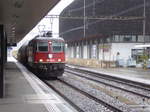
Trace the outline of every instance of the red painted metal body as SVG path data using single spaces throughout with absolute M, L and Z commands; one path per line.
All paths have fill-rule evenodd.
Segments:
M 60 53 L 53 53 L 51 52 L 47 53 L 43 53 L 37 52 L 36 54 L 35 52 L 34 61 L 36 63 L 40 62 L 41 58 L 43 61 L 41 62 L 46 63 L 65 63 L 65 57 L 64 52 Z M 48 54 L 52 54 L 54 56 L 52 58 L 48 58 Z
M 47 41 L 48 43 L 48 47 L 49 45 L 48 49 L 49 47 L 48 52 L 39 52 L 41 51 L 34 53 L 34 62 L 36 63 L 40 62 L 41 58 L 43 61 L 41 62 L 46 63 L 65 63 L 65 52 L 64 51 L 58 52 L 53 52 L 52 49 L 52 42 L 51 40 Z M 49 58 L 48 56 L 49 54 L 52 55 L 52 58 Z M 64 42 L 62 41 L 57 41 L 60 42 Z M 45 40 L 44 42 L 46 42 Z M 38 41 L 39 43 L 39 40 Z
M 50 76 L 54 77 L 61 76 L 63 74 L 65 66 L 65 44 L 63 39 L 62 38 L 58 38 L 42 37 L 37 37 L 30 41 L 24 48 L 26 50 L 22 51 L 24 49 L 20 49 L 21 53 L 20 51 L 21 54 L 19 54 L 20 57 L 24 57 L 24 59 L 22 58 L 18 58 L 24 60 L 20 60 L 20 61 L 39 73 L 43 74 L 47 74 L 44 76 Z M 25 61 L 25 62 L 22 61 L 26 60 Z

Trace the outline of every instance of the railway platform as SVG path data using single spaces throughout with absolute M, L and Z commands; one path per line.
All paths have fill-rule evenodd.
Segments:
M 8 58 L 9 62 L 5 65 L 4 74 L 4 84 L 5 88 L 4 92 L 4 98 L 0 99 L 0 112 L 76 112 L 76 110 L 58 95 L 50 88 L 38 78 L 33 74 L 27 70 L 27 69 L 14 59 L 12 58 Z
M 150 85 L 150 69 L 147 69 L 145 70 L 141 68 L 99 68 L 80 66 L 74 65 L 70 65 L 68 64 L 67 66 L 75 68 L 79 68 L 85 70 L 94 72 L 99 73 L 106 75 L 110 75 L 111 76 L 120 78 L 129 80 L 141 83 L 148 85 Z

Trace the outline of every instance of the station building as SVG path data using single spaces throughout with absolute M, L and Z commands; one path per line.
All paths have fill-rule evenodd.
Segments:
M 84 6 L 84 1 L 75 0 L 72 4 L 65 9 L 61 14 L 61 16 L 71 17 L 67 19 L 60 18 L 60 35 L 66 40 L 67 46 L 67 57 L 68 61 L 74 63 L 82 65 L 84 64 L 103 67 L 104 66 L 115 66 L 115 62 L 117 59 L 117 55 L 121 59 L 126 63 L 127 60 L 131 58 L 136 59 L 137 63 L 141 61 L 139 57 L 146 51 L 142 48 L 135 48 L 136 45 L 146 44 L 150 44 L 150 13 L 149 15 L 150 9 L 150 1 L 146 0 L 145 7 L 145 12 L 144 9 L 144 0 L 118 0 L 118 2 L 115 0 L 85 0 L 85 9 Z M 147 55 L 150 55 L 150 51 L 149 48 L 146 48 Z M 143 32 L 145 32 L 145 36 L 143 36 Z M 143 26 L 145 21 L 145 27 Z M 144 16 L 144 11 L 145 13 L 145 19 Z M 145 31 L 142 30 L 145 28 Z M 83 18 L 84 16 L 85 14 L 85 18 Z

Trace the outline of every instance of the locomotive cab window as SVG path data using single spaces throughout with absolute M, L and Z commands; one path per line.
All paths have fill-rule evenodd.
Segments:
M 37 45 L 38 51 L 41 52 L 47 52 L 48 50 L 48 43 L 46 42 L 38 42 Z
M 37 43 L 35 42 L 33 46 L 33 51 L 36 52 L 37 50 Z
M 53 41 L 52 44 L 52 51 L 55 52 L 64 52 L 64 43 L 62 42 Z

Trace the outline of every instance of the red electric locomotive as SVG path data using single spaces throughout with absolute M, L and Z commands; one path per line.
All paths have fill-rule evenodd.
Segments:
M 19 59 L 22 63 L 27 64 L 27 66 L 35 72 L 38 76 L 43 77 L 53 77 L 62 76 L 63 72 L 64 74 L 65 62 L 65 43 L 63 39 L 61 38 L 52 38 L 48 34 L 41 36 L 37 36 L 33 39 L 26 45 L 21 47 L 18 52 L 18 61 Z

